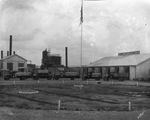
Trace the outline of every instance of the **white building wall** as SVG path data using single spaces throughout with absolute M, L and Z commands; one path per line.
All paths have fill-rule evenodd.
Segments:
M 7 68 L 7 62 L 5 61 L 3 61 L 3 69 L 6 70 Z
M 141 79 L 142 78 L 146 79 L 144 80 L 148 79 L 150 74 L 149 75 L 150 71 L 149 73 L 150 69 L 150 59 L 148 59 L 148 60 L 138 65 L 136 70 L 137 78 Z
M 24 62 L 24 68 L 28 69 L 27 68 L 27 62 Z
M 13 63 L 13 71 L 18 71 L 18 63 L 19 62 L 15 61 Z
M 129 71 L 130 73 L 130 80 L 132 80 L 136 78 L 136 66 L 130 66 L 129 70 L 130 69 Z

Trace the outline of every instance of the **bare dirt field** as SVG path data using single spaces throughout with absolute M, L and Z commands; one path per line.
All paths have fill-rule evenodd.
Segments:
M 147 120 L 148 110 L 150 107 L 150 86 L 141 86 L 122 84 L 90 84 L 90 82 L 87 84 L 86 82 L 82 83 L 83 87 L 78 86 L 82 82 L 72 81 L 66 82 L 62 82 L 54 81 L 47 83 L 41 81 L 40 83 L 36 82 L 31 84 L 18 84 L 4 85 L 0 85 L 0 105 L 3 109 L 1 111 L 5 111 L 6 107 L 14 116 L 14 112 L 19 113 L 16 114 L 14 119 L 17 120 L 18 114 L 22 116 L 28 113 L 29 115 L 25 118 L 32 117 L 27 120 L 34 119 L 38 119 L 35 117 L 40 116 L 38 120 L 41 120 L 43 115 L 49 117 L 55 120 L 60 118 L 66 120 L 70 118 L 74 120 L 78 117 L 78 120 L 82 118 L 87 119 L 97 119 L 103 116 L 103 120 L 128 120 L 131 118 L 137 120 L 138 115 L 144 111 L 145 116 Z M 131 103 L 131 112 L 129 112 L 129 100 Z M 58 112 L 58 102 L 60 99 L 60 109 Z M 31 94 L 29 93 L 33 91 L 38 91 L 38 93 Z M 19 93 L 19 91 L 24 92 L 28 93 Z M 44 120 L 48 120 L 45 116 Z M 8 117 L 13 115 L 7 115 Z

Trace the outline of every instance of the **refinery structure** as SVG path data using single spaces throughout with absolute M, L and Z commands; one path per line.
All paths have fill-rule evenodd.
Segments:
M 50 49 L 45 49 L 42 53 L 42 65 L 40 65 L 44 68 L 46 68 L 55 66 L 59 67 L 57 66 L 61 66 L 61 58 L 60 54 L 51 54 L 51 53 Z

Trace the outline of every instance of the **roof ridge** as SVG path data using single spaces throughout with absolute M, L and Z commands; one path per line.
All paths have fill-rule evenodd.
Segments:
M 17 56 L 25 60 L 26 62 L 27 60 L 26 59 L 17 54 L 12 54 L 14 55 L 7 56 L 4 58 L 0 59 L 1 60 L 5 60 L 10 58 L 14 56 Z
M 132 55 L 124 56 L 112 56 L 104 57 L 96 61 L 89 65 L 90 66 L 122 66 L 120 65 L 124 66 L 137 65 L 149 59 L 150 59 L 150 53 L 143 53 L 141 54 Z

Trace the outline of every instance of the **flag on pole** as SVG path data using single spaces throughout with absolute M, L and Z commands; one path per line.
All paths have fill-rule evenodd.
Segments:
M 83 22 L 83 1 L 106 1 L 104 0 L 82 0 L 80 14 L 81 12 L 80 21 L 80 26 Z
M 80 19 L 80 26 L 83 22 L 83 2 L 82 0 L 81 7 L 81 11 L 80 9 L 81 14 Z

